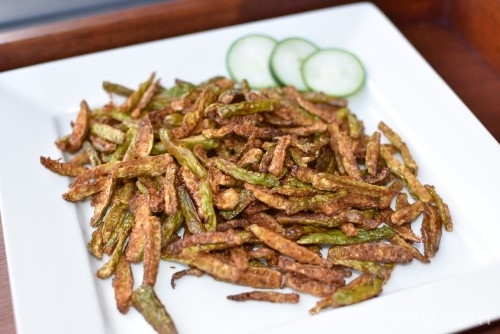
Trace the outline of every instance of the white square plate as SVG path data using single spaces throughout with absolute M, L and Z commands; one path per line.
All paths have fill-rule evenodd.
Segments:
M 500 152 L 498 144 L 450 89 L 377 8 L 369 3 L 358 3 L 182 36 L 0 73 L 0 203 L 17 329 L 20 334 L 46 333 L 147 333 L 153 330 L 134 309 L 124 316 L 116 310 L 110 280 L 98 280 L 94 273 L 103 263 L 88 255 L 86 245 L 90 236 L 88 202 L 76 206 L 61 199 L 70 180 L 52 174 L 40 165 L 39 156 L 61 157 L 53 142 L 58 136 L 68 133 L 69 122 L 82 99 L 96 106 L 107 102 L 108 97 L 101 87 L 102 81 L 107 80 L 135 88 L 155 70 L 166 87 L 178 78 L 197 83 L 216 75 L 226 75 L 225 54 L 231 42 L 246 33 L 264 33 L 279 39 L 291 36 L 305 37 L 322 47 L 343 47 L 358 55 L 367 68 L 367 81 L 364 89 L 350 100 L 351 109 L 364 121 L 368 133 L 375 131 L 378 120 L 383 120 L 403 136 L 420 167 L 419 178 L 425 183 L 434 184 L 451 209 L 455 227 L 452 233 L 444 232 L 439 253 L 428 266 L 416 262 L 396 269 L 380 297 L 353 306 L 329 310 L 313 316 L 307 312 L 315 304 L 316 298 L 303 297 L 298 305 L 280 305 L 254 302 L 236 303 L 226 300 L 226 296 L 249 289 L 217 282 L 207 277 L 199 278 L 186 277 L 179 281 L 175 290 L 170 287 L 171 264 L 163 263 L 156 290 L 173 318 L 180 333 L 216 332 L 221 333 L 299 333 L 329 329 L 333 330 L 437 333 L 454 331 L 484 324 L 500 317 L 500 242 L 500 211 L 497 206 L 500 202 Z

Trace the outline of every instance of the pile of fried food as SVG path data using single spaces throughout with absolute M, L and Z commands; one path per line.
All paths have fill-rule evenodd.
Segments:
M 346 100 L 314 92 L 300 92 L 291 87 L 274 87 L 253 91 L 245 81 L 238 85 L 226 77 L 214 77 L 198 85 L 179 80 L 170 88 L 163 87 L 154 73 L 135 90 L 105 81 L 102 86 L 111 96 L 110 102 L 102 107 L 92 109 L 83 100 L 70 134 L 56 140 L 57 147 L 68 154 L 67 162 L 42 156 L 41 163 L 53 172 L 73 178 L 63 198 L 71 202 L 89 200 L 94 209 L 90 222 L 93 232 L 87 248 L 94 257 L 107 260 L 97 272 L 99 279 L 111 278 L 118 310 L 125 314 L 133 305 L 159 333 L 176 333 L 176 327 L 154 290 L 161 260 L 179 263 L 187 266 L 173 275 L 171 283 L 185 275 L 208 275 L 217 280 L 247 286 L 253 290 L 226 298 L 237 301 L 254 300 L 282 303 L 297 303 L 301 292 L 317 296 L 319 301 L 309 310 L 312 315 L 326 308 L 353 304 L 379 295 L 396 265 L 409 263 L 414 259 L 428 264 L 438 250 L 443 229 L 452 231 L 452 223 L 449 210 L 432 185 L 423 184 L 416 178 L 418 168 L 405 143 L 387 124 L 379 122 L 378 130 L 367 136 L 362 122 L 349 108 Z M 133 277 L 133 263 L 143 263 L 143 278 Z

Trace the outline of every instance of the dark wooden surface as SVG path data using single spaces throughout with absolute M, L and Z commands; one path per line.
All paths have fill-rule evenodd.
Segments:
M 283 0 L 265 1 L 239 0 L 179 0 L 140 8 L 25 29 L 0 33 L 0 71 L 6 70 L 87 53 L 219 27 L 353 2 L 338 0 Z M 500 141 L 500 22 L 500 0 L 373 0 L 375 4 L 392 20 L 409 40 L 458 95 L 496 139 Z M 11 334 L 16 333 L 9 283 L 3 234 L 0 227 L 0 333 Z M 467 330 L 462 334 L 500 334 L 500 320 L 490 324 Z

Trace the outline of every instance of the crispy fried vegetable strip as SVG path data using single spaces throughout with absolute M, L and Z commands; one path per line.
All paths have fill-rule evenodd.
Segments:
M 240 181 L 245 182 L 250 184 L 259 185 L 270 187 L 279 186 L 279 180 L 275 176 L 270 174 L 251 171 L 238 167 L 237 165 L 231 162 L 224 159 L 218 158 L 214 158 L 212 161 L 216 167 L 225 173 Z
M 401 178 L 407 187 L 410 192 L 416 199 L 427 203 L 431 201 L 432 199 L 428 192 L 425 188 L 410 170 L 407 168 L 393 156 L 391 150 L 385 146 L 382 146 L 380 149 L 381 156 L 385 161 L 392 172 L 396 175 Z
M 119 162 L 112 170 L 112 176 L 115 178 L 131 178 L 146 175 L 151 177 L 154 176 L 162 175 L 169 164 L 170 165 L 172 162 L 172 157 L 168 153 L 156 156 L 150 156 L 142 157 L 137 159 Z
M 150 217 L 150 213 L 147 202 L 147 195 L 139 194 L 132 199 L 130 208 L 134 218 L 132 229 L 130 234 L 125 253 L 126 259 L 131 262 L 139 262 L 142 258 L 144 254 L 144 249 L 146 242 L 146 231 L 145 226 Z
M 425 209 L 425 205 L 422 201 L 417 201 L 413 203 L 397 210 L 391 214 L 391 223 L 398 225 L 400 225 L 414 221 Z
M 117 265 L 112 282 L 112 285 L 114 289 L 115 297 L 117 308 L 123 314 L 127 313 L 131 304 L 131 300 L 133 289 L 133 281 L 134 283 L 131 267 L 129 262 L 123 257 L 121 257 Z
M 136 136 L 137 132 L 137 128 L 136 126 L 133 126 L 129 127 L 125 134 L 125 139 L 123 143 L 124 144 L 119 145 L 117 148 L 109 158 L 109 162 L 115 162 L 120 161 L 124 159 L 127 160 L 124 157 L 132 144 Z
M 230 282 L 236 282 L 241 275 L 241 271 L 235 266 L 227 262 L 222 260 L 218 257 L 208 253 L 198 251 L 192 248 L 184 248 L 180 254 L 163 253 L 162 257 L 167 260 L 183 263 L 197 268 L 210 275 L 214 278 L 218 280 Z
M 363 274 L 347 284 L 347 285 L 336 290 L 333 294 L 318 302 L 314 308 L 310 310 L 310 314 L 316 314 L 322 309 L 330 306 L 335 307 L 350 305 L 375 297 L 381 293 L 384 282 L 384 280 L 375 276 L 368 274 Z
M 134 109 L 138 106 L 142 97 L 146 91 L 152 84 L 154 80 L 156 75 L 155 73 L 151 73 L 151 74 L 147 80 L 139 85 L 138 89 L 128 96 L 127 100 L 120 106 L 120 109 L 126 112 L 131 113 L 132 113 Z
M 172 154 L 181 166 L 185 166 L 191 170 L 198 178 L 205 179 L 207 176 L 207 171 L 201 164 L 191 150 L 188 149 L 181 144 L 178 140 L 173 137 L 168 129 L 161 129 L 159 133 L 161 139 L 167 151 Z
M 175 232 L 181 227 L 184 221 L 184 217 L 180 209 L 168 216 L 168 217 L 162 225 L 161 227 L 162 239 L 162 248 L 168 244 L 173 241 L 176 236 Z
M 172 163 L 167 165 L 165 171 L 163 187 L 164 193 L 164 210 L 165 214 L 169 215 L 173 215 L 178 209 L 178 202 L 176 190 L 176 177 L 178 166 Z
M 380 140 L 381 136 L 380 132 L 375 131 L 370 137 L 367 145 L 365 157 L 365 163 L 368 173 L 373 176 L 377 175 L 377 166 L 379 157 L 380 149 Z
M 391 262 L 398 263 L 405 263 L 410 262 L 413 258 L 412 252 L 405 247 L 378 242 L 366 242 L 368 243 L 363 243 L 341 246 L 333 246 L 328 249 L 328 259 L 334 260 L 337 259 L 348 259 L 368 261 L 373 261 L 387 263 Z
M 299 213 L 292 215 L 278 213 L 276 216 L 277 221 L 281 224 L 291 224 L 310 225 L 314 226 L 335 227 L 339 226 L 341 223 L 336 219 L 330 216 L 322 214 Z
M 88 168 L 84 166 L 79 165 L 72 163 L 66 163 L 59 160 L 54 160 L 48 157 L 43 157 L 43 155 L 40 159 L 41 164 L 51 171 L 60 175 L 67 176 L 77 176 L 88 170 Z
M 280 256 L 277 265 L 277 269 L 283 272 L 292 272 L 300 274 L 315 280 L 330 283 L 335 283 L 340 285 L 344 285 L 344 273 L 336 270 L 315 265 L 303 264 L 283 256 Z
M 428 204 L 425 210 L 423 220 L 421 227 L 421 231 L 424 247 L 424 254 L 427 258 L 431 258 L 435 255 L 439 248 L 440 241 L 442 234 L 442 222 L 439 215 L 438 210 L 434 205 Z
M 178 137 L 185 137 L 191 134 L 192 132 L 201 121 L 204 115 L 204 111 L 209 105 L 217 100 L 218 92 L 220 88 L 214 84 L 210 84 L 205 86 L 196 100 L 193 109 L 190 110 L 184 115 L 181 127 L 176 129 L 181 130 L 176 132 L 176 134 L 179 134 Z M 182 131 L 182 133 L 178 133 Z
M 176 334 L 177 330 L 172 319 L 157 296 L 153 288 L 147 284 L 143 284 L 133 291 L 131 298 L 132 304 L 143 316 L 151 326 L 155 329 L 158 334 Z
M 254 267 L 250 266 L 245 270 L 240 270 L 240 274 L 236 280 L 231 282 L 240 285 L 249 286 L 254 288 L 263 289 L 273 289 L 280 288 L 282 280 L 282 275 L 279 271 L 265 267 Z
M 429 258 L 428 258 L 420 253 L 420 251 L 400 236 L 396 234 L 389 239 L 392 244 L 401 246 L 405 247 L 413 253 L 414 258 L 423 263 L 428 263 L 430 262 Z
M 88 134 L 90 126 L 90 118 L 91 112 L 87 103 L 84 99 L 80 104 L 80 109 L 77 116 L 76 120 L 73 126 L 72 133 L 66 138 L 61 138 L 56 141 L 56 146 L 61 150 L 69 152 L 74 153 L 80 149 Z
M 211 190 L 209 182 L 207 179 L 202 179 L 199 183 L 200 205 L 200 210 L 202 211 L 203 215 L 204 226 L 207 231 L 216 231 L 217 221 L 215 210 L 214 207 L 212 190 Z
M 71 202 L 75 202 L 83 200 L 87 198 L 104 190 L 109 183 L 110 178 L 107 177 L 100 178 L 92 183 L 80 183 L 73 186 L 69 188 L 67 192 L 62 195 L 64 199 Z
M 284 293 L 269 291 L 252 291 L 250 292 L 246 292 L 234 295 L 227 296 L 227 299 L 240 302 L 252 300 L 255 301 L 261 301 L 275 303 L 289 303 L 294 304 L 299 302 L 300 296 L 295 293 Z
M 119 235 L 117 242 L 111 255 L 107 262 L 97 271 L 97 277 L 104 279 L 109 277 L 115 272 L 117 267 L 119 264 L 122 257 L 123 249 L 128 236 L 130 229 L 126 230 Z
M 172 276 L 171 281 L 171 285 L 173 289 L 175 289 L 176 283 L 177 280 L 185 276 L 193 276 L 200 277 L 204 275 L 204 272 L 196 268 L 190 268 L 182 270 L 175 272 Z
M 179 186 L 177 189 L 177 195 L 186 226 L 190 233 L 195 234 L 201 233 L 206 231 L 206 230 L 197 214 L 195 206 L 186 189 L 185 186 Z
M 149 155 L 153 146 L 154 138 L 154 133 L 152 124 L 149 117 L 145 116 L 146 117 L 142 117 L 136 131 L 134 131 L 134 135 L 133 139 L 130 143 L 123 159 L 124 160 L 130 160 L 135 158 L 144 157 Z
M 361 173 L 357 162 L 353 152 L 353 146 L 351 138 L 346 131 L 341 131 L 338 135 L 337 139 L 340 153 L 342 157 L 342 161 L 343 165 L 346 170 L 347 174 L 357 180 L 361 180 Z
M 343 188 L 347 188 L 352 191 L 359 193 L 368 194 L 374 196 L 381 196 L 389 194 L 389 188 L 385 186 L 372 185 L 355 179 L 351 177 L 335 175 L 317 172 L 309 168 L 305 167 L 293 166 L 290 173 L 299 180 L 310 184 L 314 187 L 320 190 L 336 191 Z
M 225 118 L 238 115 L 250 115 L 256 113 L 272 111 L 274 110 L 276 103 L 274 100 L 261 100 L 259 101 L 245 101 L 231 104 L 227 105 L 226 104 L 222 104 L 217 107 L 217 111 L 220 116 Z
M 286 148 L 290 145 L 291 141 L 291 137 L 287 135 L 288 136 L 281 136 L 278 140 L 276 147 L 273 153 L 273 157 L 269 166 L 268 171 L 275 176 L 279 176 L 282 172 L 285 159 L 286 155 Z
M 133 90 L 124 86 L 123 85 L 107 81 L 103 81 L 102 85 L 104 90 L 108 93 L 111 94 L 115 94 L 121 96 L 127 97 L 133 93 Z
M 92 123 L 90 126 L 90 133 L 99 137 L 107 141 L 117 144 L 122 144 L 125 140 L 125 133 L 120 130 L 113 127 L 107 124 L 103 123 Z
M 149 216 L 143 227 L 145 231 L 145 237 L 146 239 L 144 248 L 143 265 L 144 270 L 143 275 L 143 283 L 153 287 L 156 282 L 158 274 L 161 255 L 161 224 L 159 218 L 155 216 Z
M 329 268 L 332 264 L 330 262 L 322 258 L 317 254 L 275 233 L 270 230 L 255 224 L 249 225 L 249 230 L 268 246 L 280 252 L 293 258 L 301 263 L 318 265 Z
M 389 238 L 395 234 L 394 229 L 389 226 L 383 226 L 370 230 L 358 229 L 356 236 L 349 236 L 341 230 L 330 230 L 326 232 L 311 233 L 303 236 L 296 242 L 299 244 L 320 244 L 343 245 L 347 245 L 372 241 Z
M 381 121 L 378 125 L 378 128 L 400 152 L 404 162 L 405 166 L 409 169 L 412 174 L 417 175 L 418 167 L 411 154 L 405 142 L 403 142 L 400 136 L 391 129 L 388 125 Z
M 430 195 L 433 199 L 438 209 L 441 220 L 446 231 L 451 232 L 453 229 L 453 224 L 451 216 L 448 205 L 447 205 L 437 193 L 434 186 L 430 185 L 424 185 L 425 189 L 426 188 Z
M 382 263 L 370 261 L 366 261 L 349 259 L 331 259 L 334 265 L 338 265 L 357 270 L 363 273 L 370 274 L 381 278 L 387 281 L 391 274 L 394 267 L 394 263 Z
M 301 274 L 292 272 L 285 272 L 283 276 L 283 285 L 296 291 L 319 297 L 323 297 L 327 296 L 331 294 L 335 291 L 339 284 L 334 283 L 315 280 Z
M 90 226 L 94 227 L 100 224 L 101 220 L 105 215 L 111 201 L 112 195 L 115 189 L 116 183 L 115 179 L 111 178 L 112 177 L 107 177 L 102 189 L 99 193 L 94 196 L 92 200 L 92 204 L 94 207 L 94 211 L 90 221 Z
M 183 249 L 191 246 L 207 244 L 218 244 L 222 243 L 229 247 L 237 246 L 242 245 L 243 241 L 240 235 L 233 230 L 229 230 L 225 232 L 208 232 L 190 235 L 183 238 L 170 245 L 168 248 L 168 251 L 173 254 L 179 254 Z

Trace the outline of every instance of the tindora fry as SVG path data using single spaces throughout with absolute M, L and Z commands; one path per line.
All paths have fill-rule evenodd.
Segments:
M 413 259 L 413 255 L 411 251 L 404 247 L 380 242 L 369 242 L 365 243 L 361 243 L 349 245 L 335 246 L 330 247 L 328 251 L 328 259 L 350 259 L 368 261 L 373 261 L 387 263 L 393 262 L 394 263 L 408 263 Z
M 404 162 L 405 166 L 415 175 L 417 175 L 418 167 L 409 150 L 406 144 L 397 133 L 392 130 L 387 124 L 382 121 L 378 123 L 378 129 L 383 133 L 400 152 Z
M 84 99 L 80 104 L 80 109 L 78 113 L 77 118 L 73 126 L 72 133 L 66 137 L 60 138 L 56 141 L 56 145 L 60 150 L 69 152 L 74 153 L 80 149 L 87 136 L 89 132 L 91 111 L 86 101 Z
M 439 249 L 443 229 L 452 231 L 451 211 L 432 185 L 424 184 L 416 177 L 417 167 L 403 138 L 382 121 L 369 136 L 362 120 L 349 109 L 348 101 L 317 92 L 303 92 L 291 87 L 267 87 L 254 91 L 245 79 L 239 84 L 225 77 L 214 77 L 198 84 L 177 79 L 171 87 L 163 87 L 153 73 L 134 90 L 109 82 L 103 84 L 105 91 L 125 101 L 119 105 L 112 100 L 103 106 L 92 108 L 83 99 L 70 133 L 57 139 L 56 146 L 68 156 L 66 161 L 40 156 L 40 163 L 51 172 L 73 178 L 62 198 L 70 202 L 89 202 L 92 208 L 88 252 L 102 263 L 96 273 L 100 279 L 112 278 L 117 310 L 125 314 L 132 304 L 158 333 L 176 333 L 176 327 L 155 292 L 163 262 L 168 266 L 183 266 L 171 277 L 171 285 L 185 275 L 204 276 L 199 285 L 210 279 L 267 291 L 253 291 L 226 297 L 237 301 L 254 300 L 281 303 L 297 303 L 301 293 L 321 298 L 310 311 L 313 315 L 325 308 L 351 305 L 379 295 L 395 267 L 409 264 L 414 259 L 427 264 Z M 284 288 L 293 289 L 294 293 L 277 292 Z M 134 279 L 142 285 L 133 291 Z M 136 268 L 140 266 L 141 279 L 137 279 Z
M 321 257 L 317 254 L 271 231 L 263 227 L 254 224 L 249 226 L 250 231 L 271 248 L 275 249 L 283 254 L 291 257 L 302 263 L 313 264 L 331 268 L 331 263 Z
M 352 236 L 346 235 L 346 233 L 339 229 L 333 229 L 326 232 L 321 232 L 306 234 L 297 240 L 297 244 L 320 244 L 343 245 L 355 244 L 389 238 L 395 234 L 394 229 L 389 226 L 383 226 L 381 227 L 369 230 L 358 229 L 356 235 Z
M 436 205 L 439 212 L 440 217 L 446 231 L 451 232 L 453 229 L 453 225 L 451 216 L 448 205 L 444 202 L 443 201 L 436 191 L 434 186 L 430 185 L 424 185 L 424 186 L 427 190 L 433 199 Z
M 424 214 L 423 221 L 421 226 L 421 230 L 424 248 L 424 255 L 429 258 L 433 257 L 439 249 L 439 245 L 442 234 L 442 222 L 439 215 L 438 210 L 435 206 L 430 204 L 426 206 Z
M 336 283 L 340 285 L 344 285 L 344 273 L 340 271 L 334 269 L 318 266 L 300 263 L 286 257 L 280 255 L 277 267 L 280 271 L 287 272 L 292 272 L 300 274 L 310 278 L 316 280 L 328 283 Z
M 324 297 L 334 292 L 339 285 L 335 283 L 316 280 L 301 274 L 292 272 L 285 272 L 283 279 L 283 285 L 298 292 L 304 293 L 315 296 L 320 297 Z
M 366 147 L 365 163 L 368 173 L 373 176 L 377 175 L 377 167 L 379 158 L 380 148 L 380 140 L 381 136 L 380 132 L 375 131 L 370 137 Z
M 118 310 L 122 313 L 127 313 L 131 304 L 131 300 L 133 289 L 133 276 L 130 264 L 124 257 L 120 257 L 120 259 L 117 265 L 112 282 L 112 285 L 114 289 L 115 297 L 116 302 Z
M 152 287 L 146 284 L 143 284 L 133 291 L 131 296 L 132 304 L 144 317 L 159 334 L 174 334 L 178 333 L 176 328 L 169 314 Z
M 54 172 L 60 175 L 67 176 L 77 176 L 88 170 L 88 168 L 84 166 L 69 162 L 69 163 L 62 162 L 59 160 L 54 160 L 48 157 L 40 157 L 40 161 L 42 165 Z
M 283 293 L 271 291 L 253 291 L 249 292 L 246 292 L 234 295 L 227 296 L 227 299 L 240 302 L 245 301 L 253 300 L 254 301 L 262 301 L 276 303 L 290 303 L 294 304 L 299 302 L 300 295 L 293 293 Z
M 358 180 L 362 179 L 361 178 L 361 173 L 358 164 L 354 155 L 353 150 L 352 138 L 345 131 L 341 131 L 338 135 L 337 139 L 339 147 L 339 151 L 342 157 L 343 165 L 348 175 Z
M 136 131 L 134 131 L 135 136 L 128 146 L 123 160 L 128 160 L 140 157 L 148 156 L 153 146 L 154 140 L 154 131 L 149 117 L 145 116 L 146 117 L 142 117 Z
M 410 170 L 403 164 L 395 158 L 389 148 L 383 145 L 380 149 L 381 155 L 393 173 L 402 179 L 408 188 L 411 194 L 417 199 L 426 203 L 431 201 L 431 197 L 428 192 L 425 188 Z
M 175 288 L 177 280 L 185 276 L 193 276 L 200 277 L 204 275 L 203 271 L 197 268 L 190 268 L 178 271 L 173 274 L 171 280 L 171 284 L 172 288 Z

